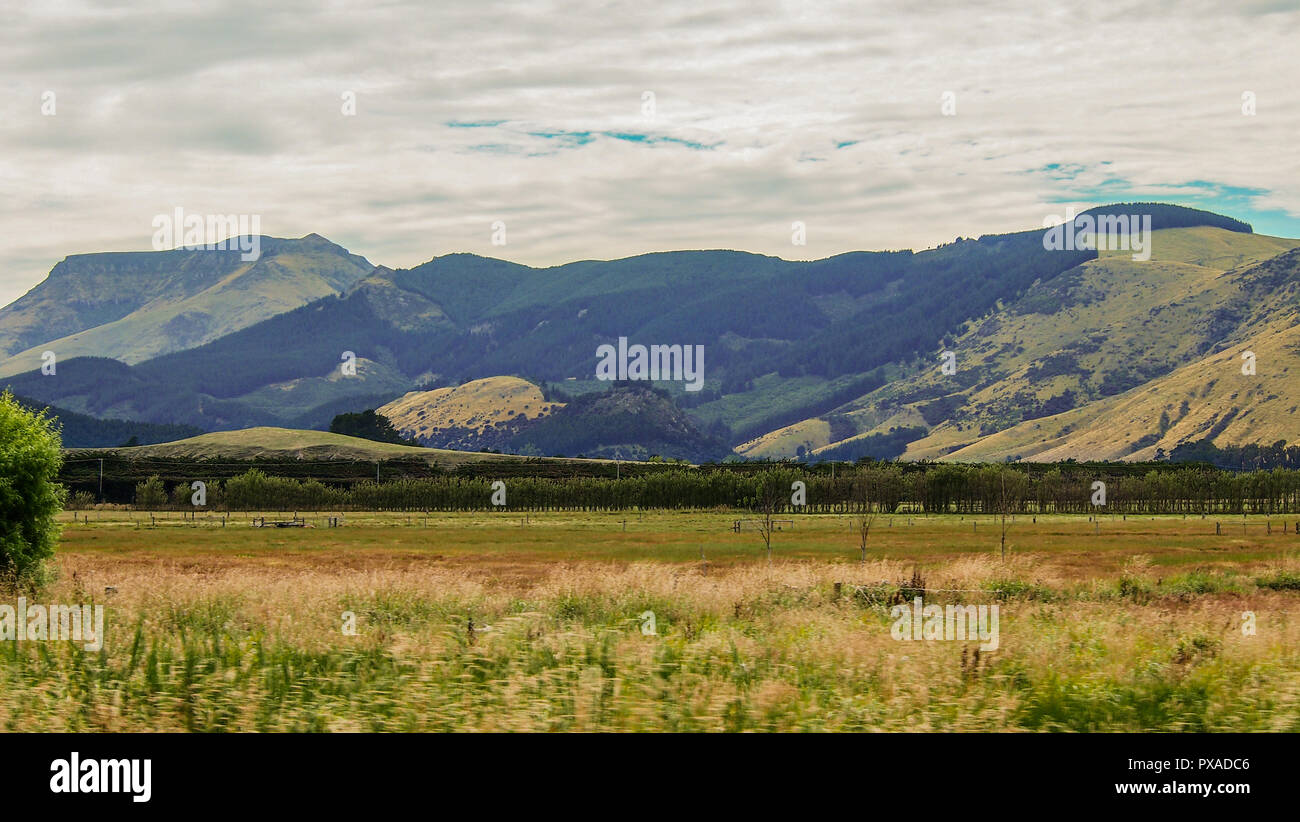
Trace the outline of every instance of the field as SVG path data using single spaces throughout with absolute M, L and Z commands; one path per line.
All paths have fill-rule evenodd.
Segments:
M 99 510 L 66 518 L 57 580 L 39 601 L 106 605 L 106 643 L 98 652 L 72 642 L 0 642 L 0 729 L 21 731 L 522 730 L 1012 730 L 1300 731 L 1300 536 L 1280 518 L 1018 518 L 1008 527 L 1005 562 L 993 518 L 877 516 L 862 563 L 856 519 L 806 514 L 773 535 L 770 565 L 758 533 L 730 529 L 749 514 L 728 512 L 581 514 L 302 514 L 312 528 L 250 528 L 251 513 L 183 520 L 179 514 Z M 896 640 L 890 606 L 919 596 L 928 604 L 998 605 L 998 648 L 980 651 L 980 640 Z M 342 516 L 342 528 L 326 528 L 326 516 Z

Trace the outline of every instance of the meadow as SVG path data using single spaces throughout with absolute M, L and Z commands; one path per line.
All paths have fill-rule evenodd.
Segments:
M 968 731 L 1300 731 L 1300 543 L 1295 521 L 1272 517 L 1018 517 L 1008 521 L 1006 560 L 1000 555 L 1000 527 L 993 517 L 882 515 L 873 520 L 863 563 L 856 516 L 800 515 L 773 535 L 770 565 L 758 534 L 731 526 L 753 515 L 729 511 L 570 513 L 301 513 L 309 528 L 251 528 L 253 513 L 184 515 L 103 509 L 66 514 L 56 581 L 31 601 L 104 604 L 107 640 L 98 652 L 73 642 L 0 642 L 0 728 L 12 731 Z M 979 641 L 898 641 L 891 636 L 891 606 L 919 597 L 927 604 L 996 604 L 1001 614 L 998 649 L 980 652 Z

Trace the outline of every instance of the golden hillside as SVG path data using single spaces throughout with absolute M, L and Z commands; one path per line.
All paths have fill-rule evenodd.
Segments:
M 1183 440 L 1214 436 L 1218 444 L 1300 438 L 1288 409 L 1295 408 L 1284 376 L 1298 349 L 1290 329 L 1294 323 L 1300 259 L 1293 251 L 1300 241 L 1200 227 L 1155 231 L 1150 261 L 1135 261 L 1125 252 L 1108 252 L 1047 282 L 1034 285 L 1021 299 L 971 323 L 945 347 L 957 354 L 957 375 L 941 374 L 937 348 L 932 361 L 917 364 L 911 373 L 822 417 L 801 421 L 743 444 L 736 451 L 750 457 L 791 457 L 800 445 L 814 453 L 896 427 L 927 426 L 930 433 L 908 446 L 904 459 L 1088 459 L 1143 458 Z M 1249 347 L 1258 356 L 1256 377 L 1245 378 L 1234 358 Z
M 467 429 L 480 433 L 500 423 L 505 423 L 522 416 L 530 420 L 546 415 L 563 404 L 547 402 L 538 386 L 520 378 L 500 376 L 475 380 L 461 386 L 411 392 L 377 409 L 378 413 L 388 418 L 396 429 L 405 436 L 423 439 L 447 429 Z
M 1123 459 L 1142 460 L 1154 458 L 1158 450 L 1170 451 L 1181 442 L 1209 439 L 1217 446 L 1272 443 L 1281 440 L 1293 443 L 1300 439 L 1300 379 L 1300 330 L 1294 314 L 1272 321 L 1233 346 L 1120 395 L 1101 400 L 1066 413 L 1022 423 L 948 455 L 951 459 L 970 460 L 1034 459 L 1038 461 Z M 1245 351 L 1255 354 L 1255 375 L 1243 373 Z

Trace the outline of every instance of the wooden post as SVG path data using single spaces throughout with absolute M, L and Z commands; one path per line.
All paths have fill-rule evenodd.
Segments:
M 1221 534 L 1221 524 L 1217 522 L 1216 523 L 1216 536 L 1222 535 Z

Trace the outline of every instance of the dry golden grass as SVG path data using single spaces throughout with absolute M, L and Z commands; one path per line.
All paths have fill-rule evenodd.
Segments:
M 1294 616 L 1300 565 L 1279 539 L 1275 551 L 1251 544 L 1234 553 L 1183 546 L 1171 537 L 1183 523 L 1128 523 L 1150 551 L 1096 551 L 1093 572 L 1079 560 L 1084 547 L 1026 551 L 1028 528 L 1005 564 L 966 522 L 933 522 L 879 543 L 879 556 L 858 564 L 848 530 L 831 516 L 784 533 L 772 567 L 760 559 L 754 535 L 732 545 L 721 514 L 647 515 L 635 535 L 597 515 L 533 516 L 528 526 L 504 527 L 480 515 L 448 516 L 426 528 L 400 525 L 403 517 L 374 515 L 342 529 L 285 531 L 182 526 L 137 529 L 126 520 L 68 527 L 57 580 L 40 601 L 106 603 L 108 640 L 99 654 L 67 642 L 0 642 L 0 727 L 9 730 L 336 730 L 678 730 L 1300 730 L 1300 626 Z M 910 599 L 913 573 L 924 578 L 926 603 L 998 604 L 1001 647 L 977 655 L 977 641 L 895 641 L 889 603 Z M 681 555 L 705 541 L 721 559 L 706 566 Z M 1062 520 L 1042 525 L 1064 540 L 1089 524 Z M 643 612 L 654 611 L 657 636 L 640 632 Z M 663 558 L 647 558 L 632 542 L 659 545 Z M 1255 613 L 1256 634 L 1242 634 L 1242 613 Z M 342 632 L 346 611 L 356 614 L 357 635 Z M 1149 538 L 1151 529 L 1168 528 L 1169 544 Z M 583 541 L 601 551 L 574 550 Z

